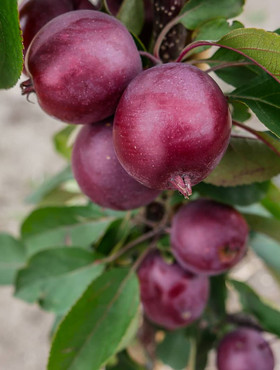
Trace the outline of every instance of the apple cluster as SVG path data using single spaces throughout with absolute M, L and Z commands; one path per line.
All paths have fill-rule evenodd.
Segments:
M 187 198 L 192 194 L 192 187 L 202 181 L 217 166 L 228 145 L 231 129 L 231 117 L 226 99 L 216 82 L 206 73 L 187 63 L 165 63 L 143 70 L 140 54 L 131 35 L 124 25 L 114 17 L 99 11 L 87 0 L 67 0 L 55 2 L 48 0 L 25 0 L 21 5 L 20 14 L 25 50 L 25 72 L 29 78 L 22 84 L 23 94 L 36 93 L 39 105 L 48 114 L 64 122 L 83 125 L 73 146 L 72 163 L 73 174 L 83 193 L 100 206 L 117 210 L 129 210 L 147 205 L 167 189 L 178 190 Z M 150 253 L 141 264 L 138 271 L 143 308 L 147 318 L 156 324 L 170 330 L 185 327 L 200 317 L 207 303 L 209 292 L 209 276 L 223 273 L 238 263 L 245 253 L 248 235 L 248 227 L 243 217 L 232 207 L 206 199 L 198 199 L 183 205 L 173 218 L 170 232 L 173 263 L 168 263 L 158 251 Z M 218 369 L 245 369 L 237 366 L 231 367 L 230 362 L 240 346 L 231 343 L 244 343 L 245 352 L 254 351 L 257 361 L 274 362 L 271 353 L 257 333 L 247 330 L 239 330 L 225 338 L 220 344 L 218 358 Z M 248 369 L 258 369 L 253 365 L 246 365 Z M 245 354 L 240 361 L 246 363 Z M 264 370 L 273 367 L 259 367 Z M 47 11 L 42 12 L 43 5 Z

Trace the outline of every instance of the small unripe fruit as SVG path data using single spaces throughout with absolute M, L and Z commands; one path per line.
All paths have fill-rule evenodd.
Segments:
M 27 71 L 31 77 L 32 81 L 26 81 L 22 84 L 24 93 L 36 92 L 39 104 L 47 113 L 65 122 L 77 124 L 88 124 L 97 122 L 110 116 L 114 113 L 121 95 L 128 84 L 142 69 L 140 56 L 132 37 L 124 25 L 115 18 L 104 13 L 92 10 L 78 10 L 63 14 L 55 18 L 44 26 L 35 37 L 27 52 L 26 59 Z
M 172 251 L 176 259 L 180 265 L 188 270 L 198 274 L 214 275 L 226 271 L 240 261 L 246 250 L 246 244 L 248 236 L 248 226 L 243 216 L 232 207 L 213 201 L 205 199 L 200 199 L 183 206 L 177 213 L 173 219 L 171 230 L 171 239 Z
M 258 331 L 246 328 L 241 328 L 227 334 L 222 340 L 219 345 L 217 353 L 217 364 L 218 370 L 274 370 L 274 357 L 269 345 Z
M 145 187 L 129 176 L 119 163 L 113 148 L 112 131 L 111 121 L 96 124 L 84 126 L 80 132 L 75 142 L 72 154 L 72 167 L 74 175 L 83 193 L 89 197 L 94 202 L 103 207 L 119 210 L 125 210 L 137 208 L 146 205 L 156 198 L 159 192 Z
M 116 112 L 114 123 L 114 143 L 117 155 L 121 163 L 130 175 L 140 182 L 149 187 L 157 189 L 177 189 L 187 196 L 191 195 L 191 187 L 204 179 L 219 162 L 227 147 L 230 135 L 231 125 L 231 119 L 226 99 L 215 81 L 204 72 L 195 67 L 181 63 L 170 63 L 151 68 L 138 75 L 128 86 L 121 99 Z
M 141 296 L 141 300 L 146 316 L 153 322 L 163 327 L 171 330 L 186 326 L 200 317 L 206 305 L 208 299 L 209 287 L 208 277 L 196 276 L 183 270 L 179 265 L 166 263 L 158 253 L 154 253 L 145 258 L 138 271 L 138 276 L 140 284 Z

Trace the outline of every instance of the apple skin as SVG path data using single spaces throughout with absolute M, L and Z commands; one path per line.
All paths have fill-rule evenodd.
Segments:
M 83 193 L 89 197 L 93 202 L 103 207 L 118 210 L 127 210 L 137 208 L 145 205 L 151 202 L 159 195 L 158 191 L 146 188 L 129 176 L 119 163 L 114 151 L 112 136 L 112 120 L 108 120 L 103 122 L 92 125 L 85 125 L 81 130 L 75 142 L 72 154 L 72 167 L 74 175 Z
M 146 186 L 157 189 L 179 189 L 186 197 L 192 193 L 190 187 L 202 181 L 215 167 L 222 157 L 228 145 L 231 128 L 231 118 L 226 99 L 215 81 L 204 72 L 193 66 L 181 63 L 168 63 L 153 67 L 139 74 L 129 85 L 122 96 L 115 115 L 114 124 L 114 143 L 117 155 L 121 163 L 128 173 Z
M 185 271 L 177 264 L 169 264 L 164 261 L 159 253 L 155 252 L 147 256 L 138 269 L 138 276 L 140 284 L 141 300 L 147 318 L 153 322 L 169 330 L 174 330 L 188 325 L 200 317 L 207 303 L 209 291 L 209 282 L 207 277 L 197 276 Z
M 90 1 L 86 0 L 23 0 L 19 6 L 19 12 L 20 24 L 22 32 L 23 41 L 24 45 L 24 55 L 34 37 L 41 28 L 48 22 L 57 16 L 62 14 L 73 10 L 84 9 L 97 9 Z
M 50 115 L 68 123 L 79 124 L 90 124 L 104 119 L 112 115 L 124 90 L 130 81 L 142 70 L 141 60 L 133 39 L 125 27 L 115 18 L 104 13 L 92 10 L 77 10 L 60 15 L 49 22 L 37 33 L 30 46 L 26 55 L 26 65 L 41 108 Z M 26 80 L 22 85 L 27 84 Z
M 221 341 L 218 347 L 217 354 L 217 364 L 218 370 L 273 370 L 275 365 L 274 357 L 269 345 L 257 330 L 246 328 L 240 328 L 226 335 Z
M 248 232 L 248 226 L 243 216 L 232 207 L 214 201 L 201 198 L 181 207 L 174 217 L 172 222 L 171 233 L 171 249 L 173 254 L 180 265 L 187 270 L 197 274 L 214 275 L 224 272 L 238 263 L 243 256 L 247 248 Z

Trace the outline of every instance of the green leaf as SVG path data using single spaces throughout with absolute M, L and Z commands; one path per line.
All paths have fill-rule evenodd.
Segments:
M 259 233 L 252 233 L 251 237 L 250 238 L 250 245 L 253 249 L 256 254 L 273 270 L 275 270 L 275 272 L 280 273 L 280 242 L 278 242 L 271 238 Z
M 24 245 L 19 241 L 14 238 L 10 235 L 5 233 L 0 233 L 0 285 L 13 284 L 16 272 L 24 265 L 26 258 L 26 250 Z
M 166 249 L 169 253 L 170 249 L 170 235 L 168 234 L 166 234 L 162 236 L 158 239 L 157 246 L 158 248 L 164 251 L 166 251 Z
M 206 367 L 208 361 L 208 357 L 209 353 L 215 346 L 217 338 L 216 334 L 213 333 L 206 329 L 207 330 L 200 331 L 199 338 L 198 336 L 196 350 L 195 366 L 194 370 L 204 370 Z
M 58 314 L 63 314 L 71 307 L 82 294 L 89 284 L 103 272 L 104 266 L 99 264 L 93 264 L 96 257 L 93 253 L 87 251 L 79 248 L 62 247 L 60 248 L 46 250 L 34 255 L 28 262 L 27 267 L 19 271 L 16 281 L 16 289 L 15 296 L 31 303 L 38 301 L 40 305 L 43 309 L 52 311 Z
M 210 296 L 208 304 L 219 318 L 225 315 L 226 313 L 226 309 L 227 291 L 225 275 L 221 275 L 217 276 L 214 276 L 210 278 L 210 282 L 211 286 L 210 291 Z
M 247 213 L 243 213 L 243 215 L 248 223 L 250 227 L 251 230 L 262 233 L 276 240 L 280 241 L 280 220 L 272 218 L 259 215 L 251 214 Z
M 89 207 L 49 207 L 38 209 L 32 212 L 23 223 L 21 231 L 23 239 L 27 247 L 29 256 L 39 251 L 47 248 L 68 245 L 77 246 L 86 248 L 100 239 L 104 234 L 110 224 L 117 216 L 108 217 L 99 207 Z
M 243 122 L 247 121 L 251 116 L 249 109 L 244 103 L 237 101 L 233 101 L 231 102 L 232 110 L 232 118 L 234 121 Z
M 217 70 L 215 72 L 219 77 L 227 83 L 235 87 L 237 87 L 250 84 L 253 79 L 257 76 L 266 74 L 262 69 L 255 65 L 247 65 L 245 66 L 240 66 L 228 67 Z M 236 62 L 244 62 L 248 61 L 248 59 L 233 51 L 224 48 L 220 48 L 208 61 L 209 64 L 214 65 L 223 63 Z
M 129 31 L 137 35 L 139 35 L 142 29 L 142 28 L 144 21 L 144 11 L 143 0 L 124 0 L 117 15 L 117 18 L 127 27 Z
M 58 226 L 62 226 L 60 227 L 76 224 L 87 218 L 94 219 L 98 219 L 105 216 L 102 210 L 98 206 L 97 208 L 89 206 L 55 207 L 49 207 L 39 208 L 33 211 L 24 221 L 21 228 L 21 232 L 23 237 L 27 237 L 47 231 L 57 227 Z
M 252 133 L 253 133 L 260 139 L 264 141 L 267 146 L 271 148 L 279 157 L 280 155 L 280 139 L 270 131 L 259 131 L 251 129 Z
M 0 19 L 0 88 L 6 89 L 15 85 L 20 76 L 23 66 L 23 47 L 19 23 L 19 19 L 17 5 L 17 0 L 1 0 Z
M 123 244 L 132 230 L 132 226 L 130 222 L 128 222 L 125 218 L 123 219 L 118 219 L 112 222 L 106 231 L 105 235 L 103 237 L 97 247 L 97 251 L 101 253 L 106 255 L 109 254 L 116 246 L 118 250 Z
M 271 183 L 270 184 L 266 197 L 263 199 L 262 200 L 262 204 L 274 217 L 280 219 L 280 190 L 275 184 Z
M 263 76 L 264 79 L 267 75 L 262 69 L 255 65 L 248 65 L 246 66 L 241 66 L 229 67 L 218 70 L 214 72 L 222 79 L 226 82 L 236 87 L 245 86 L 254 86 L 253 80 L 258 76 Z M 209 59 L 209 63 L 215 65 L 217 61 L 224 62 L 238 62 L 247 61 L 246 57 L 243 56 L 231 50 L 223 48 L 221 48 Z M 277 33 L 277 31 L 274 32 Z
M 232 205 L 237 205 L 244 206 L 252 204 L 257 202 L 261 200 L 265 197 L 269 187 L 269 182 L 256 183 L 248 185 L 241 185 L 232 187 L 228 187 L 216 186 L 202 182 L 194 187 L 194 191 L 198 191 L 200 195 L 210 197 L 215 200 L 221 202 Z
M 251 184 L 257 182 L 263 182 L 280 173 L 280 157 L 276 154 L 261 141 L 249 138 L 240 138 L 232 137 L 230 143 L 226 152 L 220 163 L 204 181 L 217 186 L 231 186 Z
M 49 193 L 45 195 L 38 205 L 41 207 L 56 206 L 63 206 L 69 204 L 74 203 L 76 198 L 78 203 L 78 198 L 81 198 L 81 194 L 82 193 L 69 190 L 70 191 L 67 190 L 69 183 L 65 184 L 65 189 L 63 185 L 56 188 Z
M 238 293 L 239 294 L 240 302 L 242 306 L 244 311 L 255 316 L 259 321 L 262 327 L 267 331 L 275 334 L 280 337 L 280 312 L 278 308 L 275 308 L 260 297 L 257 294 L 253 289 L 244 283 L 239 281 L 234 280 L 230 280 L 231 284 Z
M 118 351 L 120 342 L 127 332 L 138 311 L 139 301 L 138 281 L 134 273 L 130 272 L 126 269 L 115 269 L 104 273 L 90 285 L 85 293 L 73 307 L 61 324 L 53 341 L 48 366 L 48 370 L 98 370 Z
M 124 335 L 120 341 L 118 345 L 117 352 L 124 350 L 131 342 L 134 338 L 139 326 L 140 316 L 140 310 L 138 310 L 133 319 L 128 326 Z
M 178 330 L 170 332 L 166 332 L 164 340 L 158 345 L 157 350 L 157 355 L 162 362 L 167 365 L 176 370 L 180 370 L 186 367 L 188 363 L 189 359 L 191 346 L 191 342 L 189 338 L 185 334 L 183 330 Z
M 244 27 L 243 26 L 240 22 L 236 21 L 232 22 L 231 26 L 228 21 L 224 18 L 220 17 L 218 18 L 210 19 L 210 20 L 204 23 L 196 30 L 195 31 L 194 40 L 217 40 L 219 39 L 232 30 L 240 28 Z
M 173 192 L 173 193 L 170 200 L 170 205 L 173 206 L 180 204 L 181 204 L 184 199 L 184 198 L 181 193 L 180 194 L 177 190 L 176 192 Z
M 49 337 L 51 340 L 54 336 L 60 324 L 64 317 L 64 315 L 62 314 L 58 314 L 60 315 L 56 315 L 53 322 L 52 326 L 49 333 Z
M 54 248 L 58 246 L 62 246 L 66 244 L 73 246 L 78 245 L 79 247 L 86 248 L 98 241 L 104 234 L 106 230 L 112 221 L 112 219 L 105 219 L 103 220 L 89 221 L 65 227 L 57 227 L 51 230 L 24 239 L 28 249 L 29 256 L 41 250 L 48 248 Z
M 272 77 L 266 74 L 263 74 L 250 81 L 250 84 L 246 84 L 238 88 L 229 94 L 230 99 L 240 101 L 244 103 L 254 112 L 261 122 L 277 135 L 280 136 L 280 125 L 279 121 L 280 113 L 280 84 L 275 81 Z
M 69 139 L 71 135 L 77 128 L 75 125 L 69 125 L 54 135 L 53 140 L 56 151 L 60 154 L 65 158 L 69 160 L 70 160 L 72 151 L 72 145 L 69 144 Z
M 280 79 L 280 72 L 279 68 L 280 58 L 280 37 L 278 34 L 262 30 L 263 29 L 247 28 L 240 28 L 234 30 L 230 32 L 219 40 L 218 43 L 219 45 L 223 45 L 233 49 L 242 52 L 246 56 L 252 59 L 258 63 L 278 79 Z
M 193 36 L 194 41 L 202 40 L 218 40 L 230 31 L 235 29 L 244 27 L 243 24 L 237 21 L 233 21 L 231 26 L 225 18 L 220 17 L 218 18 L 210 19 L 210 20 L 200 25 L 200 27 L 194 31 Z M 200 53 L 205 50 L 209 49 L 212 46 L 202 46 L 194 49 L 192 53 Z
M 211 19 L 219 17 L 232 18 L 240 14 L 242 10 L 244 4 L 244 0 L 189 0 L 182 9 L 180 14 L 186 14 L 180 21 L 187 29 L 193 30 L 203 23 Z
M 145 46 L 138 36 L 134 35 L 136 34 L 131 33 L 131 35 L 133 38 L 135 43 L 138 50 L 143 51 L 147 51 L 146 47 Z M 143 59 L 142 55 L 141 58 Z
M 60 185 L 65 182 L 69 180 L 73 179 L 72 171 L 70 166 L 67 166 L 66 168 L 51 178 L 47 180 L 38 188 L 31 194 L 25 200 L 29 203 L 35 204 L 40 202 L 49 194 Z

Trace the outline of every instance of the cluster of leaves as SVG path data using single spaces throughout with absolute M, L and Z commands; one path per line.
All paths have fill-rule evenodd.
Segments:
M 16 297 L 31 303 L 36 302 L 44 309 L 53 312 L 56 316 L 52 346 L 49 361 L 49 369 L 99 369 L 106 364 L 111 369 L 145 369 L 144 365 L 133 361 L 131 347 L 141 339 L 134 339 L 140 321 L 139 308 L 139 291 L 134 262 L 148 248 L 150 236 L 149 225 L 145 220 L 146 211 L 142 209 L 131 212 L 120 212 L 105 210 L 91 203 L 86 203 L 75 182 L 68 163 L 65 169 L 44 183 L 26 199 L 37 207 L 23 222 L 19 239 L 4 233 L 0 234 L 0 284 L 14 284 Z M 185 58 L 188 63 L 201 63 L 196 54 L 216 44 L 221 47 L 205 61 L 222 80 L 231 86 L 227 95 L 238 130 L 234 130 L 227 152 L 218 166 L 205 181 L 194 187 L 193 199 L 204 196 L 235 206 L 245 217 L 250 227 L 250 245 L 257 256 L 261 258 L 276 281 L 280 282 L 280 190 L 271 179 L 280 173 L 280 41 L 279 30 L 274 33 L 256 29 L 246 29 L 239 21 L 228 21 L 241 13 L 244 4 L 244 0 L 189 0 L 173 23 L 181 22 L 191 34 L 192 43 L 186 47 L 179 58 Z M 185 329 L 165 333 L 159 342 L 155 342 L 153 351 L 145 354 L 149 360 L 154 356 L 175 369 L 181 369 L 191 362 L 195 370 L 205 369 L 208 353 L 234 322 L 240 321 L 240 311 L 234 314 L 234 320 L 227 314 L 226 305 L 229 293 L 236 291 L 239 295 L 242 314 L 265 330 L 280 337 L 280 310 L 264 300 L 244 282 L 233 280 L 227 275 L 211 278 L 211 296 L 205 313 L 199 322 Z M 22 68 L 22 52 L 16 5 L 16 0 L 2 0 L 0 15 L 0 44 L 5 46 L 0 51 L 0 88 L 9 88 L 16 83 Z M 107 0 L 105 4 L 107 11 L 114 13 L 134 34 L 140 50 L 148 51 L 138 37 L 145 21 L 145 3 L 141 0 L 124 0 L 120 7 L 114 8 L 114 2 Z M 71 154 L 71 144 L 76 128 L 68 126 L 53 137 L 56 151 L 69 161 Z M 160 201 L 170 212 L 184 202 L 181 196 L 171 192 L 163 193 Z M 243 123 L 250 118 L 252 113 L 267 127 L 268 131 L 256 131 Z M 156 245 L 165 252 L 169 246 L 169 235 L 160 236 Z M 155 43 L 155 57 L 159 46 Z M 159 225 L 155 222 L 153 227 L 156 231 Z M 248 131 L 252 136 L 243 136 Z

